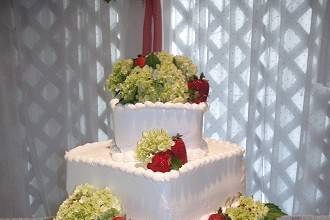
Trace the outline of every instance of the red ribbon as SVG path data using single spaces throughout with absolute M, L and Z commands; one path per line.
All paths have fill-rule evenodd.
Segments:
M 160 0 L 145 0 L 145 13 L 144 17 L 143 36 L 143 50 L 141 54 L 146 55 L 151 52 L 161 51 L 162 49 L 162 23 L 161 4 Z

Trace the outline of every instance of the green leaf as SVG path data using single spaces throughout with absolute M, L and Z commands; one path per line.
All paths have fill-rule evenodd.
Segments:
M 130 103 L 134 104 L 138 102 L 137 96 L 138 92 L 138 88 L 136 87 L 135 86 L 132 90 L 132 91 L 129 97 L 124 97 L 126 98 L 121 97 L 119 100 L 119 104 L 120 103 L 123 105 Z
M 265 220 L 275 220 L 285 215 L 288 215 L 282 211 L 279 207 L 272 203 L 266 203 L 265 206 L 269 208 L 269 210 L 267 214 L 264 219 Z
M 153 53 L 149 54 L 146 58 L 146 64 L 154 69 L 156 69 L 156 65 L 161 63 L 160 62 L 160 61 L 158 57 Z
M 176 61 L 176 60 L 174 56 L 172 61 L 173 63 L 177 68 L 178 70 L 179 68 L 179 66 Z
M 119 215 L 120 213 L 114 208 L 110 208 L 112 209 L 109 209 L 101 214 L 97 217 L 97 220 L 113 220 L 111 219 Z
M 132 70 L 133 69 L 137 66 L 138 66 L 135 61 L 136 61 L 136 58 L 134 58 L 131 59 L 133 62 Z
M 171 169 L 178 170 L 182 167 L 182 162 L 175 156 L 174 155 L 171 159 Z
M 157 79 L 154 83 L 154 87 L 156 90 L 158 94 L 159 94 L 164 91 L 164 83 L 163 82 L 159 82 Z
M 188 90 L 188 95 L 189 93 L 188 101 L 190 102 L 194 102 L 197 97 L 199 96 L 199 92 L 195 90 L 189 89 Z

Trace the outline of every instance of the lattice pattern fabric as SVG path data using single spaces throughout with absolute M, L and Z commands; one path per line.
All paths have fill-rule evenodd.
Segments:
M 25 210 L 20 211 L 7 209 L 2 212 L 2 217 L 9 217 L 50 216 L 56 213 L 59 204 L 66 198 L 65 181 L 66 174 L 64 157 L 64 153 L 68 146 L 73 147 L 81 143 L 109 138 L 109 112 L 105 109 L 109 98 L 104 90 L 105 79 L 111 68 L 111 60 L 118 59 L 118 54 L 109 50 L 118 51 L 119 44 L 110 45 L 110 38 L 116 43 L 115 34 L 109 35 L 117 28 L 118 22 L 115 8 L 111 8 L 103 1 L 6 1 L 7 10 L 12 17 L 8 16 L 7 21 L 11 19 L 8 25 L 12 25 L 13 31 L 14 47 L 17 53 L 17 62 L 13 64 L 13 71 L 16 75 L 16 92 L 18 97 L 17 106 L 18 120 L 22 128 L 14 131 L 18 137 L 23 136 L 24 140 L 16 147 L 23 151 L 23 156 L 17 155 L 25 171 L 20 183 L 15 181 L 17 188 L 25 189 L 23 194 L 19 197 L 21 202 L 15 200 L 14 194 L 12 195 L 14 202 L 25 204 Z M 13 172 L 12 178 L 23 174 Z M 17 159 L 14 154 L 11 159 Z
M 329 119 L 327 115 L 330 96 L 330 89 L 317 83 L 315 79 L 317 77 L 321 43 L 322 31 L 326 22 L 324 18 L 327 1 L 312 1 L 308 0 L 292 1 L 223 1 L 209 0 L 203 1 L 186 0 L 182 1 L 165 1 L 165 34 L 165 46 L 168 51 L 192 56 L 210 80 L 211 89 L 210 111 L 205 120 L 205 132 L 207 136 L 230 139 L 246 147 L 247 175 L 247 192 L 256 198 L 271 201 L 281 205 L 288 213 L 296 214 L 301 213 L 328 214 L 330 190 L 326 186 L 330 184 L 326 179 L 330 156 L 326 148 L 329 148 Z
M 206 117 L 204 129 L 207 137 L 230 139 L 246 147 L 247 175 L 247 188 L 249 193 L 262 200 L 270 200 L 281 205 L 289 214 L 329 214 L 330 182 L 329 178 L 330 140 L 330 105 L 329 72 L 325 71 L 322 78 L 318 75 L 321 57 L 324 44 L 325 26 L 330 24 L 324 17 L 330 5 L 326 0 L 233 1 L 225 0 L 167 0 L 163 2 L 164 26 L 164 47 L 171 52 L 191 56 L 210 80 L 211 87 L 210 110 Z M 0 208 L 5 217 L 37 217 L 53 215 L 65 197 L 65 165 L 63 156 L 67 146 L 72 147 L 85 142 L 111 138 L 109 110 L 107 111 L 108 94 L 104 90 L 105 79 L 111 68 L 112 62 L 121 57 L 133 57 L 141 51 L 141 31 L 143 16 L 143 0 L 111 1 L 110 6 L 101 0 L 89 1 L 68 0 L 54 1 L 31 0 L 23 1 L 5 0 L 0 12 L 0 45 L 6 53 L 1 53 L 0 70 L 0 103 L 3 110 L 0 114 L 0 122 L 7 128 L 0 128 L 0 137 L 5 147 L 1 159 L 0 173 L 8 182 L 0 182 L 9 189 L 5 192 L 0 184 L 1 194 L 10 199 Z M 14 165 L 12 173 L 6 171 Z M 323 61 L 324 68 L 329 64 Z

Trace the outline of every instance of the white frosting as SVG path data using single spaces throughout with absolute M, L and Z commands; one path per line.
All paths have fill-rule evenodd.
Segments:
M 113 162 L 114 161 L 121 162 L 136 162 L 136 156 L 135 151 L 127 151 L 122 153 L 120 152 L 115 152 L 111 153 Z M 207 152 L 203 150 L 199 149 L 188 149 L 187 152 L 187 157 L 189 161 L 194 160 L 202 158 L 206 156 L 207 154 Z M 111 144 L 113 144 L 112 142 Z
M 205 112 L 209 109 L 208 108 L 207 103 L 203 102 L 198 104 L 194 103 L 179 103 L 165 102 L 167 103 L 160 102 L 152 103 L 154 102 L 147 101 L 144 103 L 140 103 L 123 105 L 119 103 L 119 99 L 112 99 L 110 102 L 110 104 L 112 109 L 116 108 L 131 109 L 139 109 L 148 107 L 149 108 L 163 108 L 178 109 L 195 110 L 199 110 Z
M 152 129 L 165 129 L 172 137 L 178 133 L 182 134 L 187 149 L 201 149 L 207 152 L 207 145 L 202 136 L 203 115 L 205 111 L 207 111 L 208 107 L 206 103 L 195 104 L 187 103 L 169 103 L 171 102 L 164 103 L 158 102 L 154 103 L 147 101 L 144 103 L 140 103 L 123 105 L 118 103 L 119 99 L 112 99 L 110 103 L 113 113 L 113 130 L 116 144 L 122 153 L 134 150 L 138 142 L 141 138 L 143 131 L 148 131 Z
M 145 168 L 137 166 L 135 162 L 124 162 L 114 161 L 111 156 L 111 152 L 110 148 L 113 142 L 109 141 L 87 144 L 76 148 L 66 153 L 65 157 L 68 161 L 67 168 L 67 186 L 68 192 L 71 192 L 77 184 L 85 183 L 89 183 L 99 187 L 109 186 L 114 193 L 120 198 L 128 218 L 135 220 L 157 219 L 160 220 L 188 220 L 199 219 L 204 215 L 215 211 L 220 205 L 224 205 L 225 199 L 240 192 L 244 193 L 245 185 L 244 173 L 243 150 L 237 145 L 221 141 L 207 140 L 209 151 L 205 157 L 190 161 L 181 167 L 178 171 L 174 170 L 167 173 L 154 172 Z

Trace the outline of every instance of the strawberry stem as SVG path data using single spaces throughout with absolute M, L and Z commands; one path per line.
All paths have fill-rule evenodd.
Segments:
M 204 73 L 202 71 L 200 75 L 200 80 L 203 80 L 205 77 Z
M 182 135 L 178 133 L 176 135 L 172 137 L 173 142 L 174 141 L 180 139 L 181 139 Z

